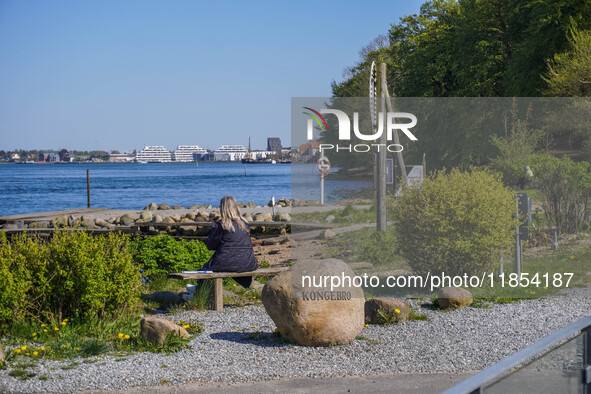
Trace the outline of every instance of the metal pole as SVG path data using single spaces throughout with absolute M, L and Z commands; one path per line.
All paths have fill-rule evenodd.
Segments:
M 87 207 L 90 208 L 90 188 L 89 175 L 89 171 L 87 168 L 86 172 L 87 178 Z
M 321 173 L 320 194 L 321 194 L 320 200 L 320 204 L 323 205 L 324 205 L 324 175 L 325 174 Z
M 516 240 L 515 267 L 515 271 L 519 279 L 519 277 L 521 273 L 521 247 L 520 243 L 519 226 L 519 222 L 518 223 L 516 231 Z M 518 200 L 516 200 L 517 207 L 516 210 L 516 217 L 518 221 L 519 221 L 519 214 L 518 204 Z
M 377 197 L 376 201 L 377 215 L 377 231 L 382 232 L 386 231 L 386 152 L 385 148 L 387 144 L 386 125 L 384 124 L 384 131 L 380 137 L 380 147 L 384 149 L 378 149 L 377 158 L 377 188 L 376 193 Z M 384 88 L 386 84 L 386 64 L 381 62 L 380 67 L 381 92 L 380 96 L 381 104 L 381 110 L 384 115 L 383 120 L 385 123 L 387 118 L 386 113 L 386 94 Z

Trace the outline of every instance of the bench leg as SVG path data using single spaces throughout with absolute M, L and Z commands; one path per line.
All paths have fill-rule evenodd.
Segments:
M 215 278 L 214 281 L 214 310 L 218 311 L 222 311 L 223 309 L 223 278 Z

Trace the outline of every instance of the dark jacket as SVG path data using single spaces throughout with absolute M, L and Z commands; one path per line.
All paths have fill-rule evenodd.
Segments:
M 233 222 L 234 232 L 223 229 L 221 222 L 217 221 L 213 223 L 211 231 L 205 243 L 208 250 L 215 250 L 214 254 L 204 268 L 208 267 L 211 271 L 218 272 L 246 272 L 258 269 L 250 236 L 250 227 L 246 224 L 248 231 L 242 230 L 237 223 Z

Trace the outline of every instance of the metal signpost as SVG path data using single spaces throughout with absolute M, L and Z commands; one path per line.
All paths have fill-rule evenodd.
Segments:
M 328 173 L 331 167 L 330 162 L 325 156 L 323 156 L 318 159 L 317 165 L 321 176 L 320 191 L 321 196 L 320 199 L 320 204 L 324 206 L 324 175 Z
M 529 230 L 528 225 L 531 221 L 531 209 L 532 199 L 528 197 L 527 193 L 516 193 L 517 204 L 516 217 L 518 221 L 518 226 L 516 232 L 515 273 L 519 276 L 521 273 L 521 239 L 527 240 L 529 237 Z

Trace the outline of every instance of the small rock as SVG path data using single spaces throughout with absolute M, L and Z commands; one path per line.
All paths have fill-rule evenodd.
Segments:
M 336 219 L 334 215 L 329 215 L 325 218 L 325 222 L 329 223 L 333 223 Z
M 185 208 L 181 206 L 175 205 L 173 208 L 173 209 L 178 210 L 185 209 Z
M 168 216 L 176 222 L 180 222 L 181 221 L 181 217 L 179 216 L 180 215 L 174 214 L 170 216 Z
M 457 308 L 469 306 L 473 303 L 473 297 L 471 293 L 467 290 L 463 288 L 449 286 L 451 287 L 445 287 L 440 289 L 437 294 L 439 306 L 443 309 L 450 308 Z
M 278 221 L 288 222 L 291 221 L 291 218 L 289 214 L 286 213 L 282 213 L 278 215 Z
M 165 203 L 158 205 L 158 210 L 167 210 L 171 209 L 169 204 Z
M 330 230 L 324 230 L 321 234 L 320 239 L 327 239 L 334 238 L 336 235 L 334 231 Z
M 197 210 L 201 207 L 199 205 L 195 204 L 193 206 L 192 204 L 189 208 L 189 209 L 193 210 Z
M 186 213 L 183 217 L 189 219 L 191 221 L 195 221 L 197 216 L 198 215 L 194 212 L 188 212 L 190 213 Z
M 385 324 L 405 321 L 409 319 L 410 309 L 409 305 L 403 301 L 389 298 L 375 298 L 366 300 L 365 305 L 365 322 L 368 324 Z
M 119 221 L 121 225 L 128 226 L 134 224 L 135 220 L 134 216 L 131 214 L 126 214 L 122 216 L 121 216 Z
M 171 331 L 173 331 L 182 338 L 186 339 L 190 338 L 189 333 L 183 328 L 167 320 L 154 317 L 148 317 L 142 319 L 140 323 L 140 332 L 145 341 L 161 345 L 164 345 L 167 337 Z
M 163 218 L 162 215 L 158 214 L 154 214 L 156 215 L 153 215 L 152 222 L 155 223 L 159 223 L 163 222 Z
M 153 202 L 151 203 L 143 209 L 146 210 L 156 210 L 158 209 L 158 205 L 155 203 Z
M 81 226 L 87 229 L 96 229 L 97 227 L 94 219 L 88 216 L 82 216 L 80 223 Z
M 140 213 L 140 218 L 144 221 L 151 221 L 153 217 L 153 216 L 152 212 L 148 211 L 144 211 Z
M 253 217 L 248 213 L 244 213 L 246 214 L 243 214 L 243 218 L 248 222 L 252 222 L 253 221 Z
M 162 220 L 162 223 L 166 223 L 170 224 L 171 223 L 175 223 L 175 220 L 171 217 L 167 217 Z
M 99 227 L 106 228 L 110 226 L 110 224 L 106 221 L 100 218 L 96 218 L 98 219 L 95 219 L 95 224 Z
M 269 222 L 274 220 L 273 219 L 271 213 L 267 213 L 269 212 L 265 213 L 259 213 L 255 215 L 254 220 L 255 221 L 265 221 Z

